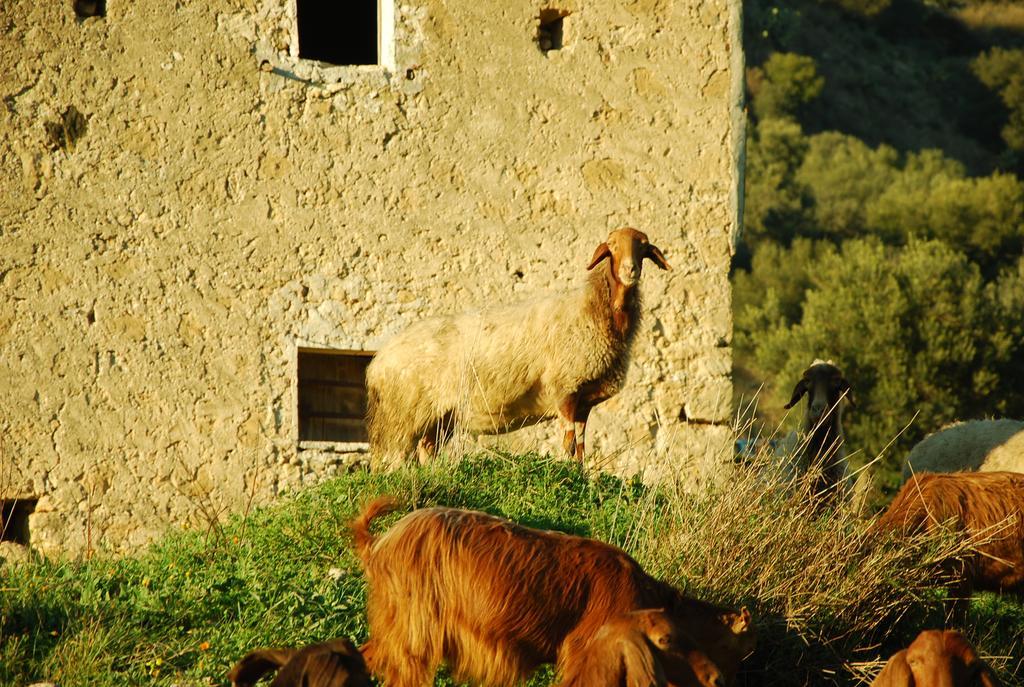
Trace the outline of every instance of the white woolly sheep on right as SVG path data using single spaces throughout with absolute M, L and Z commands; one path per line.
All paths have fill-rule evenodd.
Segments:
M 1010 419 L 990 419 L 959 422 L 950 424 L 930 435 L 913 447 L 904 463 L 902 474 L 904 483 L 914 474 L 929 472 L 943 473 L 965 471 L 977 471 L 988 472 L 1001 471 L 1024 472 L 1024 422 Z

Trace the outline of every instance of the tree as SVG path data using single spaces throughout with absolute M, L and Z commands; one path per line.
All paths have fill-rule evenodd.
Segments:
M 922 171 L 919 167 L 908 165 L 868 209 L 868 225 L 883 236 L 940 238 L 950 244 L 963 247 L 971 258 L 988 268 L 996 265 L 1008 255 L 1018 255 L 1024 245 L 1024 185 L 1012 174 L 996 173 L 988 177 L 964 178 L 962 169 L 936 172 L 932 170 Z
M 790 323 L 781 318 L 761 332 L 748 332 L 760 368 L 774 373 L 775 401 L 783 404 L 794 381 L 814 358 L 833 359 L 842 368 L 853 385 L 858 407 L 845 418 L 849 449 L 859 450 L 861 459 L 873 458 L 918 414 L 884 460 L 879 472 L 883 482 L 892 484 L 905 451 L 920 438 L 953 419 L 978 417 L 990 414 L 1024 415 L 1024 391 L 1017 382 L 1024 350 L 1024 266 L 1005 272 L 998 284 L 985 284 L 978 268 L 964 254 L 939 241 L 912 241 L 905 247 L 887 246 L 875 238 L 847 241 L 840 251 L 823 254 L 808 274 L 810 282 L 799 323 Z
M 836 253 L 834 245 L 827 241 L 815 241 L 805 238 L 797 238 L 787 247 L 774 243 L 764 243 L 753 256 L 751 270 L 738 270 L 733 279 L 733 310 L 735 314 L 736 347 L 745 352 L 753 350 L 757 333 L 778 325 L 788 326 L 800 321 L 806 292 L 812 285 L 811 274 L 824 257 Z
M 808 56 L 791 53 L 774 52 L 761 68 L 755 68 L 750 79 L 754 110 L 759 119 L 795 117 L 803 107 L 821 94 L 825 83 L 824 78 L 818 74 L 815 60 Z
M 866 208 L 872 201 L 883 193 L 896 177 L 899 155 L 893 148 L 885 145 L 872 149 L 857 138 L 836 132 L 825 132 L 811 137 L 801 165 L 795 175 L 796 183 L 807 188 L 812 199 L 815 228 L 821 233 L 839 239 L 863 235 L 867 226 Z
M 744 228 L 748 243 L 753 244 L 761 237 L 766 236 L 778 241 L 788 242 L 804 222 L 805 209 L 808 203 L 805 189 L 795 181 L 795 174 L 802 162 L 808 145 L 799 124 L 790 119 L 765 119 L 752 128 L 747 146 L 747 162 L 745 176 Z
M 1008 120 L 1002 131 L 1003 138 L 1011 149 L 1020 152 L 1024 152 L 1024 50 L 1018 49 L 1009 50 L 996 47 L 976 58 L 971 65 L 976 76 L 988 87 L 999 94 L 1008 111 Z

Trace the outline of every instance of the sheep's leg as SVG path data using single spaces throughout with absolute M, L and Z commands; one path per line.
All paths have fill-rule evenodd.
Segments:
M 585 444 L 585 436 L 586 426 L 590 411 L 593 406 L 587 403 L 579 403 L 574 416 L 575 442 L 575 458 L 582 464 L 584 460 Z
M 417 457 L 420 464 L 424 465 L 432 461 L 436 455 L 437 449 L 436 435 L 432 432 L 428 432 L 422 436 L 417 444 Z
M 578 452 L 577 436 L 575 431 L 577 410 L 579 399 L 579 394 L 572 394 L 564 399 L 559 405 L 559 414 L 563 421 L 566 427 L 563 439 L 563 450 L 571 457 Z
M 440 445 L 450 440 L 453 434 L 453 413 L 446 413 L 437 421 L 428 427 L 421 437 L 417 445 L 417 456 L 421 464 L 426 464 L 432 461 L 436 456 Z
M 596 405 L 608 399 L 611 395 L 601 387 L 581 389 L 573 416 L 573 421 L 575 433 L 575 457 L 580 463 L 584 462 L 586 425 L 591 411 Z

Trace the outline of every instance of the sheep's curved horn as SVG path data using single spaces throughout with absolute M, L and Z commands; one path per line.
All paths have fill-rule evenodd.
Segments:
M 652 244 L 648 244 L 646 252 L 644 256 L 645 258 L 649 259 L 664 270 L 671 270 L 672 268 L 667 262 L 664 256 L 658 247 Z
M 603 260 L 611 256 L 611 250 L 607 243 L 602 242 L 597 248 L 586 270 L 590 270 L 592 269 Z
M 808 392 L 808 384 L 806 379 L 801 378 L 794 388 L 791 399 L 784 407 L 786 409 L 790 409 L 799 402 L 799 400 Z

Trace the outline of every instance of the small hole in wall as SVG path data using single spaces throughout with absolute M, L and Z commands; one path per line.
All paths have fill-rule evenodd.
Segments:
M 102 17 L 106 16 L 106 4 L 105 0 L 73 0 L 73 7 L 76 14 L 79 18 Z
M 564 19 L 570 15 L 568 11 L 556 9 L 544 9 L 540 11 L 537 39 L 541 51 L 546 53 L 552 50 L 558 50 L 563 47 L 564 33 Z
M 48 136 L 51 150 L 63 150 L 67 152 L 72 152 L 76 144 L 85 134 L 87 129 L 87 117 L 77 110 L 73 105 L 69 105 L 60 115 L 56 121 L 44 122 L 44 127 Z
M 29 528 L 28 523 L 29 517 L 34 511 L 38 502 L 36 498 L 0 500 L 0 541 L 9 541 L 27 546 L 29 542 Z
M 681 407 L 678 414 L 678 420 L 684 423 L 688 421 L 688 417 L 686 412 L 685 407 Z

